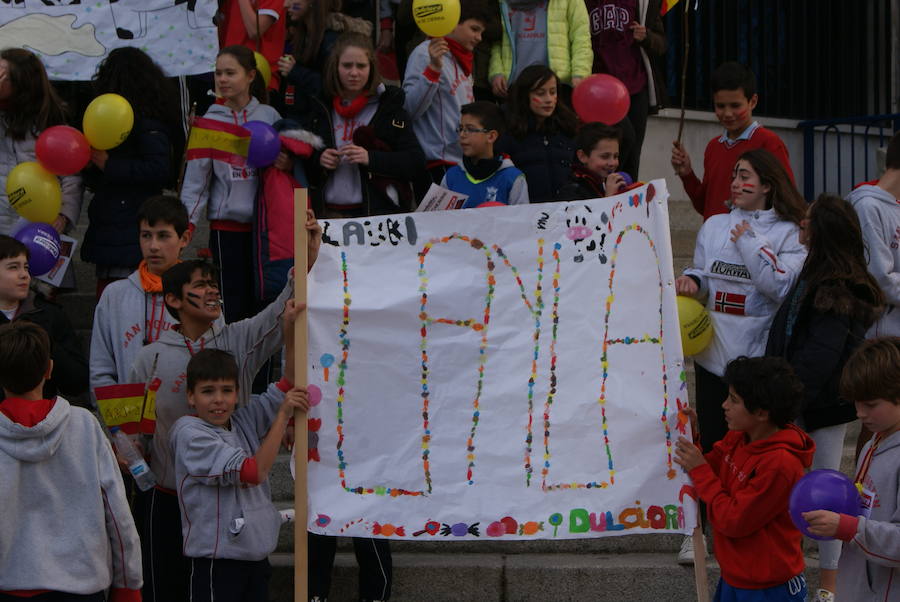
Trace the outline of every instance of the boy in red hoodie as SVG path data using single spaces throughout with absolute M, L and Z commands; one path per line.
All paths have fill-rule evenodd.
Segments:
M 808 593 L 803 573 L 805 566 L 801 545 L 802 536 L 790 519 L 788 505 L 791 490 L 811 463 L 815 446 L 810 437 L 790 422 L 798 414 L 802 397 L 802 385 L 787 362 L 781 358 L 767 357 L 755 358 L 739 357 L 728 364 L 723 380 L 729 385 L 729 394 L 723 404 L 729 432 L 705 457 L 699 448 L 682 436 L 676 444 L 676 462 L 688 471 L 700 497 L 707 507 L 708 521 L 713 526 L 715 555 L 722 574 L 714 600 L 723 602 L 753 600 L 804 602 Z M 689 409 L 693 431 L 696 437 L 696 413 Z

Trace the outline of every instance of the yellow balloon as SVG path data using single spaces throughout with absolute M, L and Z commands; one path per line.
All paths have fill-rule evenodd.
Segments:
M 681 333 L 683 353 L 686 356 L 691 356 L 701 352 L 709 345 L 713 336 L 713 328 L 709 314 L 704 306 L 693 298 L 677 295 L 676 299 Z
M 6 191 L 10 206 L 22 217 L 32 222 L 52 223 L 59 215 L 61 204 L 61 187 L 57 177 L 36 162 L 24 162 L 15 166 L 8 174 L 6 185 Z
M 413 0 L 412 9 L 414 20 L 421 31 L 430 37 L 442 37 L 452 32 L 459 23 L 460 15 L 460 7 L 459 0 Z
M 257 72 L 262 77 L 265 87 L 268 88 L 271 78 L 271 68 L 269 62 L 263 55 L 258 52 L 254 51 Z
M 133 110 L 129 102 L 122 96 L 115 94 L 104 94 L 94 99 L 88 106 L 83 117 L 83 129 L 85 136 L 94 149 L 107 150 L 116 147 L 127 139 L 133 126 L 134 120 Z

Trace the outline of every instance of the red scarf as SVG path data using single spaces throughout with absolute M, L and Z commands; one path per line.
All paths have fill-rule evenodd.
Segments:
M 473 51 L 467 50 L 458 42 L 451 38 L 447 37 L 444 39 L 448 42 L 449 49 L 467 77 L 471 74 L 473 66 L 474 55 Z
M 344 104 L 342 99 L 338 96 L 333 97 L 333 107 L 337 114 L 346 119 L 351 119 L 357 115 L 367 104 L 369 97 L 363 94 L 361 94 L 356 97 L 348 104 Z

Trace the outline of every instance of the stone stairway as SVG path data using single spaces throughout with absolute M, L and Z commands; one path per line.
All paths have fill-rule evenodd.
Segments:
M 524 541 L 392 542 L 394 575 L 392 599 L 442 601 L 466 600 L 507 601 L 551 600 L 644 601 L 696 599 L 693 568 L 677 566 L 675 559 L 682 537 L 669 535 L 629 535 L 588 540 Z M 691 261 L 697 231 L 702 222 L 687 200 L 669 200 L 669 210 L 675 273 L 679 274 Z M 93 267 L 77 261 L 78 290 L 62 296 L 61 303 L 87 345 L 93 317 L 95 281 Z M 283 527 L 277 551 L 272 556 L 271 600 L 293 600 L 293 525 Z M 349 540 L 340 539 L 335 563 L 330 600 L 338 602 L 356 600 L 357 566 Z M 280 454 L 270 478 L 274 500 L 279 507 L 293 507 L 293 483 L 290 476 L 288 454 Z M 843 470 L 852 474 L 853 452 L 858 425 L 853 425 L 848 433 Z M 202 223 L 185 257 L 196 257 L 196 249 L 205 246 L 208 236 L 206 225 Z M 718 579 L 718 567 L 710 556 L 708 570 L 708 579 L 711 589 Z M 809 557 L 807 575 L 810 588 L 814 592 L 816 560 Z M 81 240 L 87 221 L 86 208 L 74 235 Z M 689 387 L 693 391 L 693 368 L 688 361 Z

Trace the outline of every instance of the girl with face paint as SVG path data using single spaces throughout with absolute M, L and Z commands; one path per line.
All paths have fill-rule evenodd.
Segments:
M 578 124 L 578 117 L 560 96 L 560 82 L 555 73 L 548 67 L 541 65 L 532 65 L 524 69 L 510 89 L 508 111 L 508 132 L 501 136 L 495 146 L 496 153 L 509 155 L 515 166 L 525 174 L 531 202 L 557 201 L 557 192 L 568 180 L 576 148 L 573 140 Z

